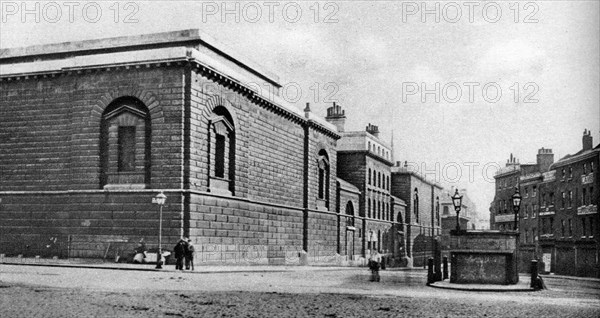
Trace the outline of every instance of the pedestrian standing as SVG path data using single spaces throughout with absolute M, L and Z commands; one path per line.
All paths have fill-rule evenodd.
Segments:
M 185 264 L 186 270 L 194 270 L 194 255 L 195 249 L 191 239 L 187 239 L 187 252 L 185 256 Z
M 378 282 L 380 281 L 380 277 L 379 272 L 381 264 L 381 256 L 379 252 L 380 251 L 374 251 L 376 252 L 372 253 L 369 259 L 369 268 L 371 271 L 371 281 L 375 281 Z
M 176 264 L 175 269 L 178 270 L 183 270 L 183 264 L 184 258 L 186 254 L 186 242 L 182 239 L 180 239 L 178 243 L 175 245 L 174 249 L 174 253 L 176 260 Z

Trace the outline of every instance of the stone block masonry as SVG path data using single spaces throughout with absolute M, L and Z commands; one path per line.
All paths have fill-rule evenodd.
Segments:
M 7 254 L 40 255 L 67 257 L 109 257 L 132 250 L 142 238 L 149 248 L 156 247 L 158 232 L 158 207 L 150 201 L 161 190 L 167 195 L 163 223 L 163 248 L 169 250 L 181 236 L 190 237 L 198 246 L 200 260 L 223 263 L 244 261 L 271 264 L 283 264 L 296 261 L 303 250 L 314 260 L 337 253 L 339 221 L 336 194 L 337 155 L 335 146 L 338 136 L 334 127 L 318 117 L 263 98 L 253 93 L 241 80 L 266 81 L 277 90 L 276 78 L 223 53 L 215 43 L 208 46 L 198 33 L 185 31 L 147 37 L 131 37 L 130 42 L 120 39 L 121 47 L 111 48 L 111 39 L 51 46 L 41 49 L 4 51 L 1 56 L 0 97 L 0 252 Z M 31 63 L 31 53 L 49 63 Z

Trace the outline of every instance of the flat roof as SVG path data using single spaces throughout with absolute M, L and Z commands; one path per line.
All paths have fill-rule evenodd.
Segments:
M 77 55 L 97 54 L 99 52 L 110 52 L 190 45 L 202 45 L 207 46 L 239 65 L 255 73 L 276 85 L 281 87 L 278 76 L 242 55 L 208 35 L 203 33 L 198 29 L 188 29 L 176 31 L 105 38 L 88 40 L 67 42 L 11 48 L 0 49 L 0 64 L 6 64 L 38 58 L 45 59 L 59 59 L 65 55 L 73 56 L 73 52 Z

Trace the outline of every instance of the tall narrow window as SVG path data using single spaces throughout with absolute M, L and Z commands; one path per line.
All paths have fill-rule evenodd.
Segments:
M 372 171 L 369 167 L 368 172 L 368 185 L 369 185 L 373 184 L 371 182 Z
M 437 225 L 440 225 L 440 208 L 439 197 L 440 196 L 436 197 L 436 221 Z
M 220 178 L 224 178 L 225 168 L 225 151 L 226 149 L 225 144 L 226 140 L 225 136 L 221 135 L 216 135 L 215 158 L 215 176 Z
M 119 126 L 118 129 L 118 171 L 135 171 L 135 136 L 136 130 L 135 126 Z
M 211 192 L 228 195 L 234 194 L 235 166 L 235 132 L 233 118 L 227 109 L 223 106 L 218 106 L 214 109 L 210 118 L 209 145 L 209 175 L 210 179 L 209 188 Z
M 572 223 L 572 219 L 570 219 L 568 220 L 568 224 L 569 236 L 571 237 L 573 236 Z
M 419 204 L 418 189 L 416 188 L 415 187 L 414 192 L 413 207 L 414 211 L 415 221 L 417 223 L 419 223 Z
M 324 208 L 329 208 L 329 193 L 330 171 L 330 165 L 327 153 L 325 150 L 320 150 L 318 154 L 318 199 L 321 200 L 319 204 L 324 204 Z

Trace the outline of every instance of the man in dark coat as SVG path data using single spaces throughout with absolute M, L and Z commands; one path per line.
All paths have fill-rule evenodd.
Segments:
M 187 245 L 185 241 L 181 238 L 178 243 L 175 245 L 174 249 L 174 253 L 176 260 L 176 265 L 175 269 L 178 270 L 183 270 L 183 263 L 185 255 L 188 253 L 187 249 Z

